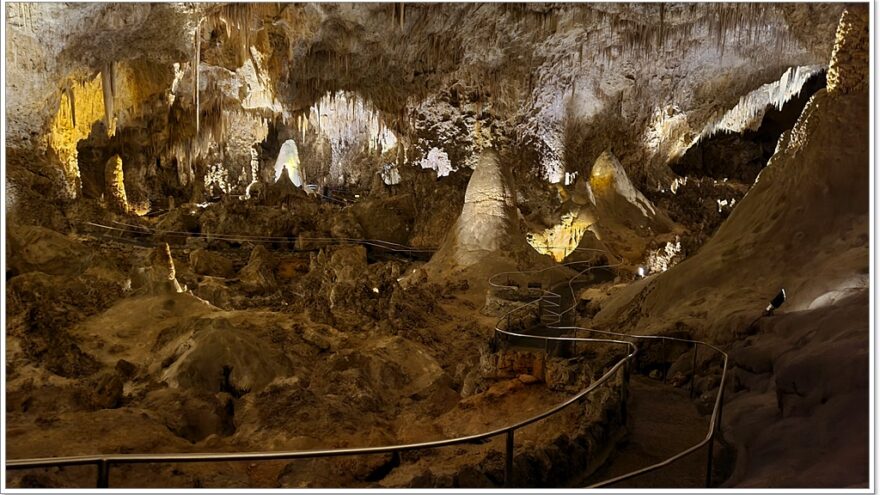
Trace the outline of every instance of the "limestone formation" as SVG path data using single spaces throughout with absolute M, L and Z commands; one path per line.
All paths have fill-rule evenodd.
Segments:
M 517 214 L 516 202 L 510 180 L 510 172 L 503 167 L 496 151 L 488 150 L 482 153 L 477 166 L 468 184 L 461 213 L 429 263 L 424 268 L 430 277 L 437 278 L 464 274 L 474 283 L 483 284 L 488 276 L 504 267 L 516 268 L 550 263 L 530 246 L 520 229 Z
M 805 3 L 8 3 L 4 4 L 5 396 L 5 486 L 32 488 L 258 489 L 545 488 L 592 486 L 656 462 L 660 467 L 615 485 L 631 488 L 868 488 L 870 477 L 870 193 L 870 9 L 867 4 Z M 396 448 L 377 455 L 327 451 L 439 441 L 453 442 L 441 448 Z M 199 462 L 150 461 L 150 454 L 206 455 Z M 252 452 L 299 452 L 303 459 L 259 459 Z M 11 461 L 41 459 L 38 470 Z M 61 465 L 78 455 L 85 467 Z
M 117 155 L 115 155 L 108 160 L 105 166 L 105 170 L 106 186 L 110 208 L 123 213 L 127 211 L 129 207 L 126 195 L 125 188 L 122 159 Z
M 243 267 L 239 273 L 239 278 L 247 290 L 255 292 L 264 292 L 274 290 L 277 286 L 276 279 L 274 273 L 276 262 L 273 256 L 262 244 L 258 244 L 252 249 L 248 263 Z
M 854 7 L 844 11 L 840 19 L 835 37 L 835 42 L 827 75 L 828 83 L 828 92 L 833 93 L 848 93 L 867 88 L 869 73 L 869 60 L 868 11 L 862 6 Z
M 234 266 L 232 261 L 219 254 L 203 249 L 195 249 L 189 253 L 189 264 L 193 271 L 199 274 L 227 278 L 231 278 L 234 274 Z
M 176 277 L 176 273 L 175 264 L 171 254 L 170 246 L 165 242 L 164 246 L 157 247 L 151 251 L 148 257 L 146 266 L 137 270 L 137 271 L 143 279 L 141 283 L 145 291 L 150 294 L 159 294 L 178 293 L 183 291 Z

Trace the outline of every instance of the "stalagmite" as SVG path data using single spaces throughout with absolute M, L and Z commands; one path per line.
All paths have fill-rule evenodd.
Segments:
M 303 187 L 305 182 L 300 160 L 298 149 L 296 143 L 292 140 L 286 140 L 283 144 L 275 163 L 275 181 L 277 182 L 281 177 L 285 169 L 291 181 L 297 187 Z
M 116 211 L 123 213 L 127 212 L 129 209 L 124 183 L 123 164 L 121 157 L 117 154 L 110 158 L 105 165 L 105 180 L 109 206 Z
M 758 487 L 807 484 L 851 488 L 867 486 L 870 258 L 868 8 L 856 4 L 542 3 L 501 4 L 221 3 L 21 3 L 6 10 L 6 337 L 6 484 L 15 487 L 95 486 L 94 471 L 61 468 L 71 454 L 96 458 L 99 486 L 145 485 L 149 488 L 236 487 L 445 487 L 588 486 L 644 465 L 627 456 L 656 457 L 653 475 L 628 478 L 627 485 Z M 249 464 L 250 452 L 292 452 L 321 460 Z M 400 445 L 440 439 L 459 445 L 402 455 Z M 783 285 L 790 299 L 776 314 L 759 317 Z M 507 424 L 518 430 L 488 443 L 470 441 Z M 671 465 L 669 456 L 695 447 L 702 457 Z M 750 132 L 721 132 L 683 154 L 693 140 L 733 128 Z M 130 470 L 114 452 L 142 463 Z M 822 67 L 828 67 L 828 91 L 822 90 Z M 547 417 L 520 429 L 524 417 Z M 197 453 L 185 460 L 165 452 Z

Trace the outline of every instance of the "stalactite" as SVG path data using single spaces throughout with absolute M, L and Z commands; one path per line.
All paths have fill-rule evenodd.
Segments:
M 759 116 L 763 114 L 768 105 L 780 110 L 787 101 L 799 94 L 805 83 L 812 77 L 821 72 L 824 68 L 816 66 L 789 68 L 778 81 L 764 85 L 741 98 L 737 105 L 705 128 L 695 141 L 712 135 L 719 131 L 724 130 L 735 132 L 741 132 L 753 126 Z
M 77 124 L 76 119 L 76 106 L 75 93 L 71 84 L 69 82 L 65 89 L 69 104 L 69 108 L 71 120 L 72 127 L 76 127 Z
M 660 18 L 659 37 L 658 44 L 661 49 L 664 47 L 665 41 L 665 31 L 664 27 L 665 25 L 664 21 L 665 17 L 665 4 L 661 2 L 660 5 Z
M 192 62 L 193 79 L 193 93 L 195 113 L 195 126 L 196 134 L 198 134 L 200 129 L 200 113 L 199 80 L 200 72 L 199 68 L 200 64 L 200 50 L 201 30 L 202 20 L 199 20 L 195 33 L 193 63 Z
M 102 81 L 103 99 L 105 115 L 105 124 L 108 136 L 113 136 L 115 132 L 114 101 L 115 97 L 115 66 L 112 61 L 104 66 L 104 69 L 101 73 Z

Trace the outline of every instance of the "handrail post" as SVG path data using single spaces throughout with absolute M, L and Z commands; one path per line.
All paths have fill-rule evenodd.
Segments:
M 105 459 L 101 459 L 97 464 L 97 488 L 109 488 L 109 464 Z
M 707 463 L 706 480 L 706 488 L 711 488 L 712 478 L 713 459 L 715 439 L 717 434 L 720 429 L 721 417 L 721 412 L 723 409 L 723 399 L 724 383 L 722 382 L 719 387 L 718 415 L 715 418 L 714 424 L 710 425 L 711 431 L 711 437 L 708 443 Z
M 628 422 L 628 405 L 627 405 L 629 394 L 630 370 L 630 358 L 626 358 L 622 367 L 623 377 L 623 381 L 621 393 L 621 408 L 622 420 L 625 426 Z
M 504 481 L 505 487 L 510 488 L 513 486 L 513 461 L 514 439 L 514 430 L 510 429 L 506 435 L 506 447 L 505 462 Z
M 715 435 L 714 426 L 711 438 L 707 445 L 708 449 L 707 456 L 706 481 L 706 488 L 712 488 L 712 475 L 713 455 Z
M 696 376 L 696 372 L 697 354 L 698 345 L 695 341 L 694 348 L 692 364 L 692 374 L 689 392 L 689 398 L 693 399 L 694 388 Z

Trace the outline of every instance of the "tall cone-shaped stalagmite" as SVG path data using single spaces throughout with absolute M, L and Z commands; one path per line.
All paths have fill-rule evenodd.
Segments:
M 458 274 L 478 285 L 485 282 L 486 277 L 504 267 L 532 267 L 551 263 L 550 257 L 539 255 L 527 242 L 525 236 L 520 229 L 514 191 L 508 172 L 503 168 L 498 153 L 491 149 L 486 149 L 480 154 L 476 168 L 468 184 L 461 214 L 446 236 L 440 248 L 424 268 L 430 277 L 451 274 Z
M 105 166 L 105 180 L 107 195 L 107 202 L 110 207 L 119 212 L 124 212 L 128 211 L 128 205 L 124 182 L 123 163 L 121 157 L 117 154 L 110 158 Z

